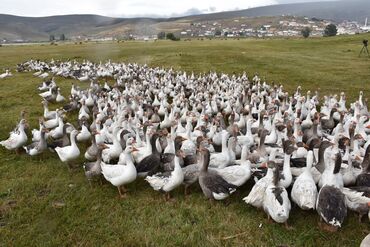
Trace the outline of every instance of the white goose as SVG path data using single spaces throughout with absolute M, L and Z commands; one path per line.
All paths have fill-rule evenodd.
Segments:
M 85 124 L 82 124 L 80 133 L 76 136 L 78 142 L 85 142 L 91 139 L 91 134 L 89 130 L 88 129 Z
M 28 139 L 26 133 L 25 134 L 26 120 L 24 119 L 22 119 L 19 124 L 17 129 L 11 132 L 10 131 L 10 135 L 8 139 L 0 142 L 0 145 L 4 146 L 6 149 L 11 150 L 16 150 L 17 153 L 18 151 L 18 149 L 24 145 L 27 141 Z
M 272 180 L 273 176 L 273 172 L 272 168 L 275 166 L 275 162 L 271 161 L 267 162 L 268 168 L 267 173 L 264 177 L 257 181 L 250 192 L 247 197 L 243 198 L 243 201 L 257 208 L 261 208 L 263 205 L 264 198 L 266 189 L 270 184 Z
M 221 153 L 212 153 L 210 157 L 210 161 L 209 166 L 210 168 L 214 167 L 215 168 L 223 168 L 229 165 L 230 165 L 231 158 L 230 155 L 229 150 L 227 145 L 229 134 L 227 131 L 223 131 L 222 134 L 222 149 Z
M 300 208 L 304 210 L 315 209 L 316 200 L 318 192 L 315 182 L 312 176 L 311 171 L 313 163 L 313 151 L 309 151 L 307 157 L 307 165 L 304 172 L 297 178 L 293 185 L 291 193 L 291 198 Z
M 61 95 L 61 92 L 59 91 L 61 91 L 59 87 L 58 87 L 57 91 L 56 102 L 59 103 L 64 102 L 65 101 L 65 97 Z
M 44 118 L 48 120 L 51 119 L 55 119 L 57 114 L 57 111 L 49 111 L 48 107 L 48 103 L 45 99 L 42 103 L 44 107 L 44 115 L 43 113 Z
M 103 161 L 108 163 L 113 159 L 115 159 L 119 157 L 122 152 L 122 147 L 119 140 L 118 139 L 117 135 L 120 129 L 118 126 L 116 126 L 113 132 L 113 137 L 112 135 L 113 143 L 112 145 L 108 145 L 107 144 L 108 148 L 104 149 L 102 153 L 102 155 Z
M 244 145 L 242 149 L 241 160 L 240 165 L 234 165 L 223 168 L 215 168 L 214 170 L 216 171 L 229 183 L 239 187 L 246 183 L 250 177 L 251 175 L 251 164 L 249 160 L 247 160 L 247 156 L 249 147 L 248 145 Z
M 174 161 L 174 169 L 172 172 L 168 173 L 159 173 L 152 176 L 147 176 L 145 179 L 155 191 L 164 191 L 166 194 L 166 200 L 170 199 L 170 195 L 169 193 L 174 189 L 181 185 L 184 179 L 184 174 L 182 169 L 180 165 L 180 161 L 178 156 L 175 156 Z
M 291 203 L 289 199 L 288 194 L 286 190 L 283 186 L 279 185 L 280 177 L 280 172 L 277 166 L 274 170 L 274 174 L 273 179 L 270 183 L 266 189 L 264 194 L 263 205 L 264 210 L 268 216 L 269 219 L 272 218 L 275 222 L 280 223 L 285 223 L 285 225 L 288 229 L 287 219 L 288 220 L 291 208 Z
M 78 133 L 78 131 L 77 130 L 73 130 L 70 135 L 70 140 L 71 144 L 70 146 L 60 147 L 56 147 L 55 150 L 57 153 L 59 157 L 62 162 L 67 162 L 70 168 L 71 168 L 71 164 L 70 166 L 69 162 L 78 158 L 80 154 L 80 151 L 76 143 L 76 137 Z
M 5 72 L 5 73 L 0 74 L 0 79 L 4 79 L 5 78 L 13 76 L 12 75 L 12 73 L 7 69 Z
M 105 179 L 118 188 L 119 195 L 122 198 L 126 196 L 126 190 L 123 186 L 136 180 L 137 176 L 137 172 L 132 158 L 131 153 L 138 150 L 132 146 L 127 146 L 124 152 L 120 154 L 119 160 L 118 164 L 114 165 L 109 165 L 101 162 L 102 173 Z

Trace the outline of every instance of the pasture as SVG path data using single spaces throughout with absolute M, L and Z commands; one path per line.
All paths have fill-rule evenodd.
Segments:
M 358 223 L 357 215 L 350 213 L 342 228 L 336 233 L 323 232 L 318 226 L 318 216 L 315 211 L 305 212 L 296 208 L 292 210 L 289 222 L 294 228 L 290 231 L 275 223 L 268 223 L 264 213 L 244 203 L 241 199 L 247 195 L 253 183 L 248 184 L 232 195 L 228 203 L 219 202 L 213 205 L 204 199 L 198 186 L 193 186 L 191 196 L 185 197 L 181 187 L 174 192 L 175 202 L 165 202 L 162 195 L 153 191 L 146 182 L 140 179 L 128 186 L 130 190 L 129 197 L 123 200 L 118 198 L 116 188 L 107 183 L 90 186 L 85 177 L 82 168 L 72 173 L 59 160 L 56 154 L 48 152 L 38 157 L 18 156 L 14 153 L 0 148 L 0 240 L 3 246 L 283 246 L 357 246 L 370 231 L 369 220 L 364 218 L 362 224 Z M 350 101 L 356 100 L 361 89 L 367 98 L 370 94 L 370 58 L 358 57 L 362 42 L 368 35 L 314 39 L 228 40 L 210 40 L 139 42 L 64 44 L 52 45 L 46 44 L 7 46 L 0 47 L 0 70 L 12 67 L 14 76 L 0 80 L 0 140 L 6 139 L 19 117 L 20 110 L 26 110 L 30 128 L 38 128 L 38 117 L 42 115 L 43 110 L 36 86 L 43 81 L 29 73 L 18 73 L 14 71 L 15 64 L 31 59 L 51 60 L 86 59 L 96 62 L 109 60 L 145 64 L 198 73 L 213 71 L 220 73 L 237 74 L 246 71 L 251 77 L 256 72 L 270 83 L 283 84 L 285 89 L 292 93 L 299 84 L 303 90 L 319 91 L 320 95 L 345 93 Z M 72 80 L 57 77 L 56 82 L 61 87 L 63 96 L 68 96 Z M 60 105 L 49 105 L 53 109 Z

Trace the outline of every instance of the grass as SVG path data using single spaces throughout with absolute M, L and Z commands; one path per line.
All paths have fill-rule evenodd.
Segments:
M 185 198 L 181 187 L 173 193 L 177 202 L 165 203 L 160 193 L 155 193 L 144 181 L 139 180 L 128 186 L 131 191 L 127 200 L 118 200 L 116 189 L 109 184 L 90 186 L 84 176 L 82 169 L 72 173 L 60 162 L 55 154 L 46 153 L 39 157 L 17 156 L 1 147 L 0 152 L 0 237 L 2 246 L 141 246 L 268 246 L 357 246 L 370 231 L 369 222 L 359 224 L 354 214 L 350 213 L 342 229 L 336 233 L 327 233 L 319 230 L 317 212 L 306 212 L 293 208 L 289 222 L 295 229 L 289 232 L 279 224 L 268 224 L 264 213 L 246 205 L 241 199 L 248 194 L 251 184 L 245 186 L 232 196 L 228 207 L 223 202 L 212 205 L 204 199 L 199 188 L 195 185 L 191 197 Z M 73 44 L 18 46 L 0 46 L 0 69 L 6 68 L 29 59 L 88 59 L 99 62 L 109 59 L 116 61 L 146 63 L 151 66 L 173 67 L 178 70 L 200 73 L 210 71 L 229 73 L 240 73 L 245 70 L 251 75 L 256 72 L 271 82 L 282 83 L 290 93 L 300 84 L 304 90 L 320 90 L 321 94 L 345 92 L 352 101 L 357 96 L 360 89 L 368 96 L 370 92 L 370 58 L 357 58 L 364 35 L 322 39 L 250 40 L 157 42 L 93 43 L 78 45 Z M 35 87 L 42 81 L 29 73 L 16 73 L 13 77 L 0 80 L 0 140 L 5 139 L 15 124 L 22 109 L 28 110 L 31 128 L 37 128 L 37 118 L 42 115 L 41 100 Z M 63 94 L 68 95 L 72 80 L 57 78 Z M 63 202 L 66 206 L 59 208 L 53 207 L 54 202 Z

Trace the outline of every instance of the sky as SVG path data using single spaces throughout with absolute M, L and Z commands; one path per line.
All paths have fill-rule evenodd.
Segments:
M 311 2 L 316 0 L 225 0 L 144 0 L 61 0 L 57 1 L 47 0 L 1 0 L 0 7 L 0 13 L 5 14 L 9 14 L 23 16 L 45 16 L 71 14 L 96 14 L 115 17 L 165 17 L 182 16 L 195 14 L 208 13 L 249 8 L 274 4 L 298 2 Z

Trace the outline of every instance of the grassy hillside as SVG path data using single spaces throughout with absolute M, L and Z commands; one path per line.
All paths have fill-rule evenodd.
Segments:
M 23 17 L 0 14 L 0 39 L 42 41 L 48 40 L 50 34 L 54 35 L 58 38 L 63 33 L 69 38 L 81 36 L 82 37 L 120 37 L 131 34 L 142 36 L 156 35 L 159 31 L 172 32 L 179 32 L 190 27 L 190 23 L 197 22 L 219 22 L 223 23 L 232 22 L 234 18 L 247 17 L 251 18 L 262 17 L 280 17 L 283 15 L 304 16 L 321 18 L 340 22 L 346 20 L 351 20 L 363 22 L 366 17 L 370 17 L 370 2 L 366 0 L 342 0 L 340 1 L 299 3 L 289 4 L 280 4 L 242 10 L 214 13 L 172 18 L 116 18 L 94 15 L 69 15 L 42 17 Z M 268 24 L 268 21 L 259 23 L 259 25 Z
M 60 162 L 55 154 L 47 153 L 39 157 L 18 156 L 1 148 L 0 153 L 0 237 L 2 246 L 94 246 L 136 246 L 140 245 L 155 246 L 344 246 L 358 246 L 363 237 L 370 232 L 368 220 L 360 225 L 354 214 L 350 213 L 342 229 L 336 233 L 327 233 L 319 230 L 317 212 L 304 212 L 295 208 L 291 211 L 290 224 L 295 228 L 289 232 L 279 224 L 268 224 L 264 213 L 246 205 L 241 199 L 248 194 L 251 184 L 241 188 L 239 192 L 231 197 L 230 204 L 218 203 L 212 205 L 204 199 L 199 188 L 194 185 L 192 194 L 186 199 L 181 188 L 174 192 L 175 202 L 165 203 L 160 193 L 155 193 L 144 181 L 139 180 L 127 187 L 131 190 L 126 200 L 117 199 L 117 189 L 108 184 L 89 186 L 81 169 L 72 173 Z M 20 46 L 0 46 L 0 69 L 4 69 L 31 58 L 40 59 L 90 59 L 97 62 L 109 59 L 116 61 L 146 63 L 152 66 L 174 67 L 179 70 L 199 72 L 213 71 L 229 73 L 240 73 L 245 70 L 250 74 L 257 72 L 271 82 L 282 83 L 290 92 L 301 84 L 304 90 L 319 90 L 323 94 L 345 92 L 352 100 L 357 97 L 359 90 L 363 90 L 367 98 L 370 93 L 370 58 L 358 58 L 362 40 L 366 35 L 325 39 L 293 40 L 251 40 L 156 42 L 95 43 L 78 45 L 74 44 Z M 37 118 L 43 114 L 36 86 L 42 81 L 33 77 L 31 73 L 16 73 L 13 77 L 0 80 L 0 140 L 5 139 L 15 124 L 22 109 L 28 110 L 30 128 L 37 128 Z M 61 87 L 63 95 L 68 96 L 72 80 L 55 79 Z

